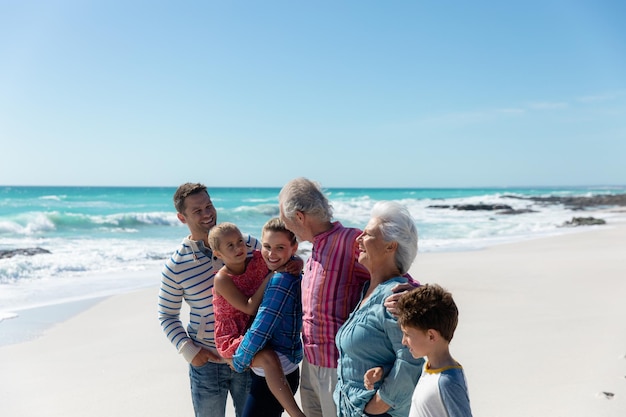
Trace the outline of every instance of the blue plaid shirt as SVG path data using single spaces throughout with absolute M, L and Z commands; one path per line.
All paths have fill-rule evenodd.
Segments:
M 292 363 L 297 364 L 302 360 L 302 344 L 301 340 L 302 316 L 301 293 L 301 276 L 295 276 L 287 273 L 275 272 L 266 288 L 263 299 L 253 323 L 246 333 L 232 360 L 233 367 L 238 372 L 242 372 L 249 367 L 255 355 L 266 346 L 286 356 Z

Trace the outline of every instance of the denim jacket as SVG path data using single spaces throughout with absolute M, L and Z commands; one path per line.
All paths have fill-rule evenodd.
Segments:
M 384 300 L 392 293 L 392 289 L 396 284 L 408 282 L 406 277 L 396 277 L 378 285 L 369 298 L 361 307 L 357 307 L 340 329 L 336 337 L 336 343 L 340 354 L 338 364 L 338 381 L 334 394 L 339 417 L 349 417 L 362 416 L 365 406 L 377 391 L 383 401 L 392 407 L 387 411 L 392 417 L 404 417 L 408 416 L 413 391 L 419 379 L 424 361 L 424 358 L 414 359 L 406 346 L 402 346 L 402 333 L 395 317 L 388 312 L 384 305 Z M 375 386 L 373 390 L 367 390 L 364 386 L 364 375 L 367 370 L 377 366 L 383 367 L 384 377 Z M 367 290 L 368 282 L 362 294 L 361 299 Z

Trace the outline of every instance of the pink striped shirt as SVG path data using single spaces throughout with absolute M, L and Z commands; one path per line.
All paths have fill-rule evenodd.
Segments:
M 312 364 L 323 367 L 336 368 L 339 354 L 335 343 L 335 337 L 340 326 L 344 323 L 359 301 L 364 283 L 369 280 L 369 273 L 357 260 L 358 246 L 355 239 L 361 233 L 360 229 L 343 227 L 340 222 L 334 222 L 332 229 L 314 237 L 312 253 L 306 264 L 302 280 L 303 336 L 304 352 L 308 361 Z

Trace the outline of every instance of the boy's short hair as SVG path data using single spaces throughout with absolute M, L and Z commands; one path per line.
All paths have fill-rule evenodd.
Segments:
M 240 230 L 235 224 L 228 222 L 224 222 L 213 226 L 209 232 L 208 238 L 208 242 L 210 247 L 213 251 L 219 250 L 220 241 L 223 236 L 229 233 L 236 232 L 241 234 Z
M 174 205 L 177 212 L 183 214 L 186 208 L 185 204 L 185 200 L 188 196 L 202 192 L 208 193 L 206 186 L 200 183 L 192 183 L 188 182 L 183 184 L 178 187 L 173 197 Z
M 458 310 L 450 292 L 436 284 L 425 284 L 410 291 L 402 295 L 398 301 L 397 308 L 399 312 L 398 319 L 399 326 L 408 327 L 412 327 L 424 330 L 434 329 L 440 333 L 443 338 L 449 342 L 452 340 L 458 321 Z

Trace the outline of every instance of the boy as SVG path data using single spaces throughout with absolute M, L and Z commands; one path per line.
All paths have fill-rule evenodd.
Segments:
M 458 309 L 450 293 L 437 284 L 427 284 L 408 292 L 399 299 L 397 308 L 399 312 L 398 322 L 403 332 L 403 343 L 415 358 L 425 356 L 427 357 L 422 373 L 413 394 L 409 417 L 437 416 L 446 417 L 472 417 L 466 381 L 462 367 L 450 354 L 449 346 L 458 322 Z

